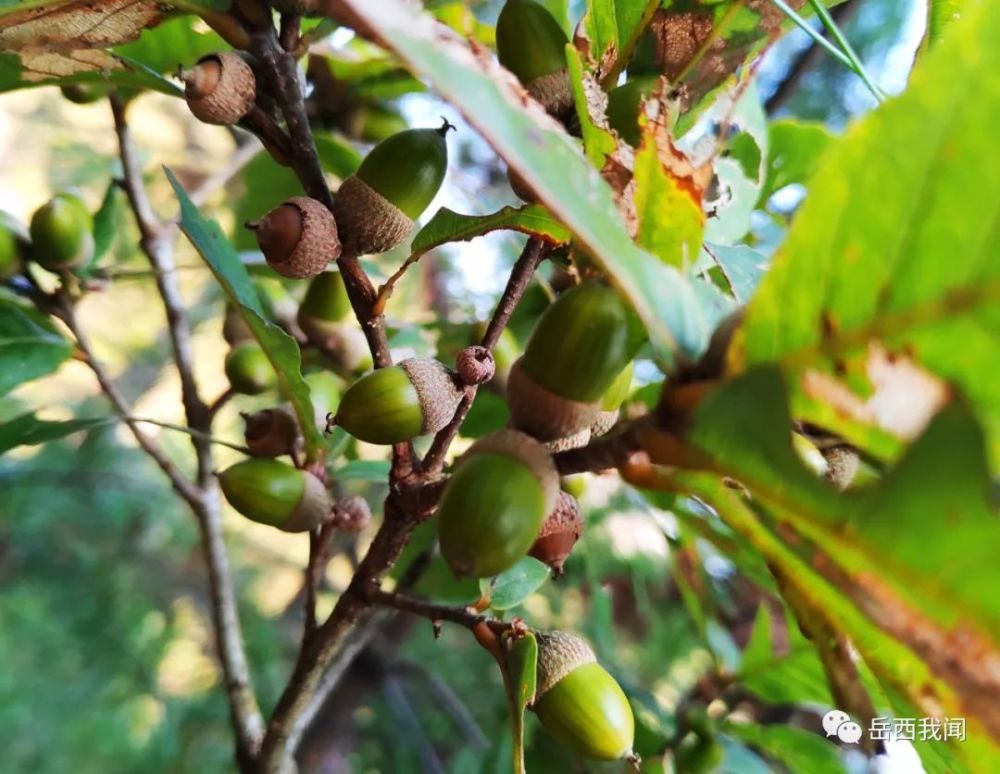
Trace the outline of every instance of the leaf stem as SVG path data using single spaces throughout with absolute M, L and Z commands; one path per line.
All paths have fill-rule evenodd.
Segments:
M 810 0 L 810 4 L 826 29 L 836 42 L 842 52 L 848 59 L 857 75 L 862 79 L 878 102 L 885 100 L 885 94 L 870 78 L 859 57 L 821 0 Z

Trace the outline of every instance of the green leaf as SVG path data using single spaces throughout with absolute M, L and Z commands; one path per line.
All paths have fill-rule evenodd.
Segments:
M 352 480 L 382 483 L 387 482 L 391 465 L 387 460 L 352 460 L 336 469 L 334 474 L 336 479 L 341 481 Z
M 837 746 L 813 731 L 780 724 L 762 725 L 751 723 L 726 722 L 721 729 L 724 733 L 750 745 L 759 752 L 784 765 L 789 771 L 816 774 L 839 774 L 848 770 L 841 761 Z
M 16 447 L 37 445 L 62 438 L 78 431 L 116 421 L 114 417 L 79 418 L 62 421 L 38 419 L 34 412 L 30 412 L 0 424 L 0 455 Z
M 524 759 L 524 711 L 534 701 L 537 681 L 537 662 L 538 650 L 537 641 L 533 633 L 527 632 L 515 640 L 505 636 L 504 641 L 507 647 L 507 661 L 510 683 L 508 687 L 511 703 L 513 732 L 514 766 L 514 774 L 523 774 L 526 769 Z
M 114 52 L 147 67 L 155 73 L 174 73 L 181 67 L 190 68 L 203 56 L 231 48 L 217 33 L 207 28 L 203 21 L 192 15 L 186 15 L 168 20 L 154 27 L 144 29 L 138 40 L 115 47 Z
M 753 249 L 744 245 L 730 246 L 713 244 L 706 241 L 703 247 L 705 251 L 720 268 L 732 291 L 733 296 L 737 302 L 744 304 L 749 301 L 767 270 L 768 260 L 764 255 Z
M 331 136 L 315 133 L 314 138 L 321 163 L 324 169 L 332 173 L 342 180 L 353 174 L 361 164 L 362 157 L 353 147 L 344 141 Z
M 48 318 L 30 304 L 5 288 L 0 288 L 0 394 L 5 394 L 20 384 L 48 374 L 56 370 L 60 364 L 72 354 L 73 346 L 53 325 Z
M 805 183 L 813 174 L 823 153 L 834 142 L 835 136 L 821 123 L 800 121 L 793 119 L 783 119 L 771 123 L 769 129 L 769 147 L 766 178 L 759 200 L 764 203 L 775 191 L 794 183 Z
M 995 119 L 1000 109 L 1000 15 L 985 11 L 987 4 L 968 9 L 965 19 L 921 62 L 908 91 L 858 123 L 825 156 L 785 242 L 751 304 L 735 353 L 736 363 L 778 362 L 786 374 L 794 398 L 796 414 L 842 432 L 863 448 L 887 449 L 879 434 L 912 438 L 948 389 L 920 372 L 923 368 L 958 388 L 969 399 L 984 423 L 994 466 L 1000 467 L 1000 284 L 1000 164 L 996 164 Z M 907 404 L 906 417 L 885 410 Z
M 512 230 L 538 237 L 553 245 L 569 242 L 569 232 L 541 205 L 526 205 L 521 207 L 507 206 L 494 213 L 479 216 L 461 214 L 444 207 L 438 210 L 414 238 L 410 248 L 412 255 L 421 255 L 434 248 L 450 242 L 470 240 L 496 230 Z
M 589 72 L 585 73 L 579 52 L 572 44 L 567 44 L 566 49 L 568 69 L 581 135 L 586 156 L 597 169 L 602 169 L 606 158 L 614 153 L 618 148 L 618 141 L 607 126 L 606 116 L 598 116 L 604 125 L 598 125 L 591 114 L 592 101 L 607 99 Z
M 480 589 L 483 594 L 489 596 L 491 608 L 500 611 L 508 610 L 520 604 L 545 583 L 550 576 L 550 570 L 545 564 L 532 557 L 524 557 L 514 566 L 492 579 L 480 579 Z
M 244 319 L 275 369 L 282 394 L 288 395 L 302 428 L 307 455 L 313 459 L 321 441 L 310 396 L 310 388 L 301 375 L 301 355 L 297 342 L 282 329 L 265 318 L 259 298 L 247 272 L 235 250 L 224 236 L 218 224 L 203 217 L 169 169 L 164 170 L 179 200 L 181 209 L 181 229 L 205 260 L 229 298 L 240 309 Z
M 660 4 L 660 0 L 589 0 L 582 24 L 589 43 L 589 58 L 598 64 L 603 82 L 614 84 L 618 74 L 624 69 L 639 37 Z
M 655 353 L 664 367 L 671 369 L 698 356 L 706 344 L 709 330 L 698 300 L 687 280 L 674 267 L 666 266 L 633 244 L 612 199 L 611 190 L 577 148 L 574 141 L 533 103 L 527 103 L 496 62 L 474 54 L 465 41 L 430 20 L 421 10 L 401 0 L 385 0 L 376 8 L 359 0 L 344 0 L 361 28 L 374 33 L 445 99 L 452 103 L 527 183 L 549 209 L 571 232 L 580 248 L 588 253 L 631 303 L 648 330 Z
M 86 269 L 93 269 L 112 247 L 115 239 L 121 229 L 122 210 L 120 189 L 116 181 L 112 180 L 109 184 L 101 204 L 93 219 L 94 253 Z

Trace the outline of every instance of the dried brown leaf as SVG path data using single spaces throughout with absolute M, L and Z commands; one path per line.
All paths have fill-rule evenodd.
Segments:
M 14 11 L 0 17 L 0 50 L 23 52 L 29 49 L 37 60 L 39 50 L 66 51 L 109 47 L 137 38 L 143 29 L 158 23 L 166 11 L 165 7 L 149 0 L 70 0 Z

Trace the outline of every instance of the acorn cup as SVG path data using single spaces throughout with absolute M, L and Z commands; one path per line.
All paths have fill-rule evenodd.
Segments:
M 328 264 L 338 258 L 341 252 L 337 223 L 332 213 L 319 201 L 306 197 L 293 197 L 264 215 L 260 220 L 246 223 L 247 228 L 254 230 L 260 248 L 269 266 L 282 276 L 295 279 L 315 277 L 325 271 Z
M 555 507 L 559 492 L 558 474 L 545 447 L 525 434 L 510 430 L 502 430 L 475 441 L 458 462 L 444 489 L 438 509 L 439 539 L 442 555 L 456 576 L 488 577 L 503 572 L 525 556 L 537 537 L 543 520 Z
M 374 444 L 392 444 L 406 441 L 418 436 L 437 432 L 451 421 L 463 393 L 457 384 L 455 375 L 440 362 L 431 358 L 412 358 L 401 362 L 397 365 L 372 371 L 351 385 L 342 397 L 334 422 L 357 439 Z
M 556 631 L 548 633 L 537 633 L 538 649 L 536 698 L 532 707 L 546 730 L 577 754 L 591 759 L 639 761 L 632 749 L 634 741 L 634 717 L 629 703 L 623 691 L 611 675 L 597 663 L 595 654 L 585 640 L 572 634 Z
M 225 358 L 224 371 L 234 391 L 241 394 L 252 395 L 261 394 L 277 384 L 274 370 L 265 353 L 256 341 L 244 341 L 231 349 Z
M 324 484 L 312 474 L 280 461 L 268 459 L 249 459 L 235 464 L 218 475 L 222 490 L 228 502 L 240 513 L 252 521 L 273 526 L 287 532 L 307 532 L 324 521 L 330 516 L 333 505 Z
M 44 268 L 54 272 L 76 268 L 90 260 L 94 253 L 93 220 L 84 203 L 73 194 L 59 193 L 34 212 L 30 224 L 31 258 Z
M 549 566 L 556 577 L 562 575 L 564 563 L 582 534 L 584 527 L 584 520 L 578 501 L 566 491 L 559 491 L 555 508 L 546 516 L 530 549 L 528 554 Z
M 23 269 L 23 259 L 26 252 L 26 244 L 19 233 L 12 228 L 6 227 L 0 212 L 0 282 L 6 281 L 20 273 Z
M 219 125 L 231 125 L 236 123 L 249 112 L 255 101 L 256 85 L 254 73 L 250 67 L 238 54 L 231 52 L 220 52 L 202 57 L 191 70 L 181 74 L 185 87 L 185 98 L 193 115 L 204 123 Z
M 245 424 L 244 435 L 245 443 L 251 454 L 256 457 L 275 457 L 296 452 L 302 447 L 303 441 L 296 416 L 289 406 L 280 406 L 259 411 L 249 414 L 240 412 Z
M 574 100 L 566 62 L 566 46 L 569 42 L 568 37 L 548 10 L 533 0 L 508 0 L 501 12 L 496 25 L 496 43 L 499 62 L 516 75 L 529 93 L 554 117 L 563 120 L 574 112 Z
M 596 281 L 588 281 L 565 292 L 544 312 L 531 336 L 524 354 L 513 366 L 507 385 L 507 394 L 513 425 L 543 441 L 554 441 L 572 436 L 594 425 L 602 414 L 601 399 L 634 356 L 638 340 L 634 333 L 634 316 L 613 290 Z
M 381 253 L 389 250 L 401 243 L 411 231 L 415 221 L 435 197 L 443 181 L 447 166 L 447 149 L 445 135 L 452 126 L 447 121 L 438 129 L 411 129 L 395 134 L 376 145 L 365 158 L 356 173 L 343 182 L 336 195 L 334 212 L 344 249 L 354 255 Z

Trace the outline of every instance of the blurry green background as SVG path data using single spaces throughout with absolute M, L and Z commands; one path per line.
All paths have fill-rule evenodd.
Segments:
M 231 771 L 229 718 L 214 657 L 195 523 L 159 473 L 120 425 L 109 425 L 45 446 L 19 449 L 0 460 L 0 772 Z M 695 535 L 682 503 L 664 502 L 674 513 L 653 509 L 610 479 L 588 476 L 583 483 L 589 529 L 561 581 L 548 584 L 524 604 L 533 625 L 568 628 L 588 635 L 606 664 L 643 702 L 654 734 L 672 734 L 672 711 L 708 664 L 732 662 L 748 636 L 760 592 Z M 509 771 L 506 711 L 495 665 L 464 631 L 446 627 L 438 643 L 425 621 L 398 621 L 389 637 L 377 638 L 351 670 L 334 704 L 323 709 L 302 750 L 304 771 Z M 107 104 L 73 105 L 51 87 L 0 96 L 0 207 L 23 220 L 55 191 L 75 186 L 95 209 L 116 170 L 114 136 Z M 164 319 L 129 219 L 123 215 L 112 264 L 119 273 L 102 291 L 88 295 L 80 312 L 84 323 L 139 416 L 182 422 L 177 376 L 169 368 Z M 271 708 L 286 678 L 301 630 L 301 572 L 307 553 L 306 537 L 288 535 L 227 515 L 226 527 L 253 676 L 265 712 Z M 397 353 L 430 352 L 438 332 L 488 313 L 522 239 L 496 234 L 431 256 L 407 276 L 391 301 L 391 326 Z M 130 112 L 155 204 L 165 216 L 176 210 L 159 165 L 173 167 L 189 189 L 226 164 L 234 145 L 226 131 L 191 121 L 182 104 L 160 95 L 145 95 Z M 826 56 L 813 56 L 796 89 L 786 94 L 779 86 L 808 43 L 795 33 L 771 50 L 761 71 L 761 93 L 776 113 L 823 121 L 836 130 L 872 102 L 857 79 Z M 844 16 L 843 27 L 873 75 L 890 92 L 902 89 L 921 30 L 922 4 L 912 0 L 864 0 Z M 461 127 L 441 204 L 466 212 L 483 212 L 513 201 L 497 161 L 457 116 L 425 94 L 392 103 L 416 124 L 435 124 L 441 111 Z M 209 398 L 224 391 L 221 294 L 191 248 L 178 242 L 180 274 L 194 323 L 198 376 Z M 51 419 L 109 414 L 88 369 L 71 360 L 54 376 L 25 386 L 0 400 L 0 421 L 36 408 Z M 280 201 L 288 176 L 261 157 L 203 209 L 250 247 L 237 223 Z M 786 690 L 816 702 L 830 701 L 818 661 L 806 653 L 744 682 L 778 707 Z M 353 562 L 371 535 L 366 533 L 331 562 L 320 613 L 349 579 Z M 531 721 L 530 771 L 572 768 Z M 432 570 L 417 591 L 443 601 L 466 602 L 476 594 Z M 726 736 L 725 771 L 768 771 L 775 766 Z M 221 438 L 240 438 L 238 411 L 268 405 L 266 398 L 241 398 L 225 408 L 215 430 Z M 176 460 L 190 464 L 189 442 L 183 435 L 149 427 Z M 384 493 L 376 483 L 359 486 L 376 509 Z M 492 23 L 498 4 L 478 3 L 475 11 Z M 390 253 L 374 270 L 391 271 L 401 257 Z M 920 764 L 903 752 L 899 771 L 917 771 Z M 374 448 L 356 448 L 352 455 L 379 457 Z M 219 448 L 220 469 L 236 455 Z

